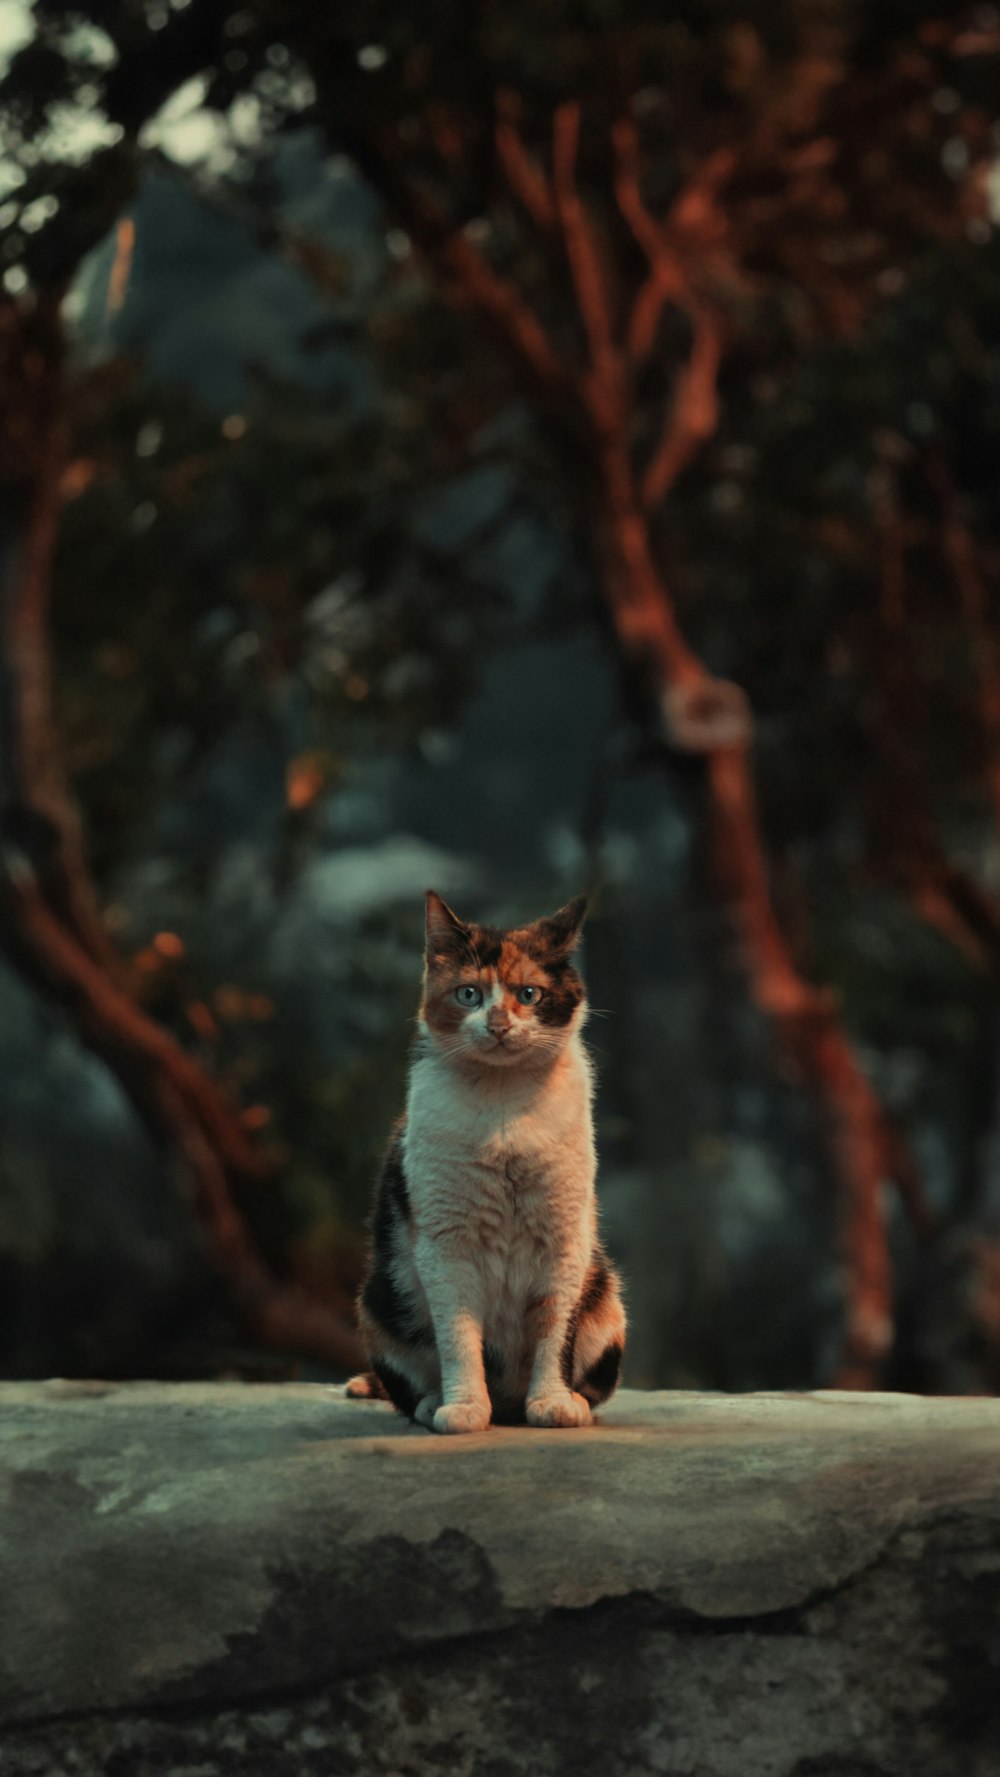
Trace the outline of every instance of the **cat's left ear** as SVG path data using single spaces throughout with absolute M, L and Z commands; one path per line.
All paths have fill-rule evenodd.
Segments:
M 551 915 L 536 922 L 536 929 L 546 949 L 556 956 L 568 955 L 578 943 L 587 911 L 588 904 L 586 895 L 578 895 Z
M 429 952 L 466 947 L 469 936 L 469 928 L 436 892 L 427 890 L 425 919 L 426 947 Z

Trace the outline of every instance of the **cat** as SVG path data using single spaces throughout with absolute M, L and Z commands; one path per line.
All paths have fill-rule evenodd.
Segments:
M 461 920 L 433 890 L 427 894 L 424 986 L 405 1108 L 386 1155 L 374 1205 L 370 1265 L 359 1299 L 359 1319 L 371 1369 L 346 1385 L 351 1397 L 383 1396 L 414 1421 L 442 1433 L 482 1432 L 491 1421 L 549 1427 L 583 1426 L 618 1385 L 626 1325 L 619 1279 L 601 1244 L 597 1224 L 591 1064 L 580 1034 L 588 1011 L 584 985 L 572 961 L 587 908 L 583 895 L 533 924 L 506 931 Z

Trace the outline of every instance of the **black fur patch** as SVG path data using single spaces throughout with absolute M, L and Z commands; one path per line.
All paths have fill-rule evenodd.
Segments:
M 591 1405 L 596 1405 L 608 1399 L 618 1383 L 621 1367 L 623 1351 L 622 1344 L 616 1341 L 607 1346 L 600 1356 L 587 1370 L 577 1387 Z
M 483 1343 L 483 1361 L 485 1374 L 488 1380 L 497 1380 L 503 1375 L 505 1367 L 503 1354 L 500 1349 L 489 1343 Z
M 578 1306 L 578 1315 L 582 1317 L 593 1313 L 599 1308 L 607 1293 L 610 1282 L 610 1272 L 607 1264 L 603 1257 L 595 1257 L 592 1267 L 585 1282 Z
M 472 928 L 469 947 L 479 967 L 484 970 L 496 968 L 500 961 L 504 938 L 504 934 L 495 928 L 487 926 L 476 926 Z
M 500 959 L 504 935 L 497 929 L 489 926 L 464 925 L 444 932 L 435 932 L 428 948 L 429 959 L 440 966 L 468 964 L 481 969 L 495 968 Z
M 389 1335 L 402 1344 L 421 1342 L 421 1332 L 412 1305 L 399 1289 L 388 1266 L 376 1260 L 362 1291 L 362 1303 L 369 1316 Z
M 373 1246 L 377 1258 L 387 1259 L 393 1249 L 395 1231 L 399 1224 L 408 1222 L 410 1213 L 409 1196 L 402 1160 L 401 1141 L 398 1134 L 386 1155 L 377 1191 L 373 1222 Z
M 547 971 L 551 982 L 536 1009 L 536 1017 L 540 1023 L 557 1028 L 564 1026 L 569 1022 L 584 996 L 584 985 L 579 973 L 565 957 L 553 958 L 542 946 L 530 945 L 529 952 Z
M 581 1321 L 587 1316 L 595 1313 L 600 1308 L 611 1285 L 612 1275 L 610 1266 L 603 1251 L 598 1247 L 594 1254 L 591 1267 L 585 1280 L 581 1295 L 571 1315 L 560 1359 L 561 1374 L 567 1387 L 573 1387 L 573 1375 L 576 1340 Z M 601 1364 L 607 1356 L 607 1351 L 597 1361 L 597 1365 Z M 618 1346 L 618 1361 L 620 1366 L 622 1347 Z M 608 1392 L 614 1387 L 613 1381 Z
M 563 1382 L 567 1388 L 572 1388 L 573 1365 L 579 1314 L 578 1307 L 573 1313 L 570 1319 L 560 1358 L 560 1369 Z
M 372 1367 L 392 1404 L 401 1412 L 412 1419 L 421 1398 L 420 1394 L 409 1380 L 403 1375 L 387 1360 L 379 1359 L 373 1361 Z
M 363 1288 L 361 1298 L 364 1308 L 385 1332 L 403 1344 L 426 1344 L 433 1338 L 432 1330 L 421 1320 L 418 1307 L 400 1289 L 392 1272 L 392 1262 L 400 1229 L 404 1232 L 410 1213 L 409 1196 L 402 1160 L 400 1135 L 397 1134 L 386 1156 L 377 1192 L 372 1229 L 372 1265 Z

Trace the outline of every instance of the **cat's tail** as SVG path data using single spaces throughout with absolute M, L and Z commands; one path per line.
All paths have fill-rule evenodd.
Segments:
M 347 1382 L 345 1392 L 349 1398 L 387 1400 L 388 1396 L 384 1387 L 378 1376 L 373 1372 L 364 1372 L 356 1375 Z
M 625 1314 L 618 1275 L 600 1244 L 596 1243 L 563 1358 L 565 1382 L 585 1398 L 592 1408 L 608 1400 L 618 1384 L 625 1341 Z

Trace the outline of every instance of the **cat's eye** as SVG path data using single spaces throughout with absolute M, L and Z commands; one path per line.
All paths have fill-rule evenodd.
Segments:
M 456 988 L 455 997 L 459 1004 L 467 1008 L 472 1008 L 480 1006 L 483 1000 L 483 994 L 480 988 L 471 984 L 467 984 Z
M 524 985 L 517 990 L 517 998 L 520 1004 L 527 1005 L 536 1004 L 543 996 L 544 990 L 538 986 L 530 985 Z

